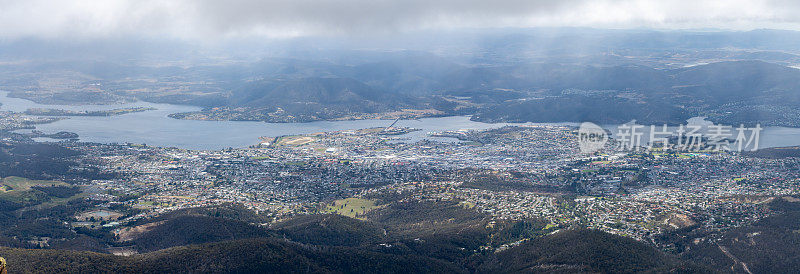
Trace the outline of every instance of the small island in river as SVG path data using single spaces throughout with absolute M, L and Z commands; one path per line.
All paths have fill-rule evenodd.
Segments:
M 155 108 L 147 107 L 133 107 L 131 108 L 123 108 L 107 110 L 69 110 L 59 109 L 37 108 L 31 108 L 23 112 L 28 115 L 45 116 L 112 116 L 145 111 L 151 110 L 155 110 Z
M 76 139 L 80 136 L 79 135 L 75 133 L 66 131 L 61 131 L 56 133 L 48 134 L 38 130 L 33 130 L 29 133 L 25 134 L 22 134 L 30 138 L 37 138 L 42 137 L 54 139 Z

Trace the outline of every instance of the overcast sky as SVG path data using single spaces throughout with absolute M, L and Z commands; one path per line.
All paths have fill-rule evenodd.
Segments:
M 228 37 L 287 37 L 325 35 L 365 35 L 420 30 L 433 30 L 484 27 L 557 27 L 564 26 L 610 28 L 648 28 L 665 29 L 714 28 L 743 30 L 767 28 L 800 30 L 800 4 L 791 0 L 744 1 L 740 0 L 628 0 L 603 0 L 597 1 L 575 0 L 379 0 L 263 0 L 102 0 L 92 1 L 0 0 L 0 37 L 7 39 L 26 37 L 60 38 L 81 37 L 87 38 L 138 35 L 187 39 L 220 39 Z

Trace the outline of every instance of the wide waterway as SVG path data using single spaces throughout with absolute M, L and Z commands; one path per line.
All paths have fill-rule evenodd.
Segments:
M 158 146 L 177 147 L 189 149 L 220 149 L 230 147 L 244 147 L 257 144 L 260 136 L 277 136 L 389 126 L 393 121 L 385 120 L 323 121 L 303 123 L 270 123 L 251 121 L 208 121 L 180 120 L 167 117 L 171 113 L 195 111 L 200 108 L 192 106 L 140 102 L 114 105 L 46 105 L 33 102 L 29 100 L 7 97 L 7 92 L 0 92 L 0 110 L 22 112 L 30 108 L 48 108 L 74 110 L 103 110 L 132 107 L 151 107 L 155 110 L 120 115 L 99 117 L 77 116 L 47 124 L 36 125 L 37 129 L 47 133 L 65 131 L 77 133 L 81 141 L 105 143 L 141 143 Z M 470 121 L 468 117 L 459 116 L 455 117 L 424 118 L 417 120 L 400 120 L 396 126 L 417 128 L 421 130 L 401 136 L 413 142 L 427 137 L 427 132 L 467 129 L 485 129 L 502 127 L 514 123 L 486 123 Z M 760 147 L 770 147 L 800 145 L 800 128 L 768 127 L 761 134 Z M 448 138 L 432 138 L 437 140 L 452 141 Z
M 63 131 L 78 133 L 80 141 L 107 143 L 141 143 L 158 146 L 177 147 L 189 149 L 220 149 L 230 147 L 244 147 L 257 144 L 260 136 L 277 136 L 389 126 L 394 120 L 323 121 L 302 123 L 270 123 L 251 121 L 210 121 L 180 120 L 167 117 L 171 113 L 194 111 L 199 107 L 190 106 L 142 102 L 112 105 L 45 105 L 36 103 L 29 100 L 7 97 L 7 92 L 0 92 L 0 110 L 22 112 L 30 108 L 48 108 L 74 110 L 103 110 L 132 107 L 151 107 L 157 109 L 148 111 L 112 116 L 93 117 L 89 116 L 74 116 L 52 123 L 36 125 L 36 129 L 48 133 Z M 422 130 L 403 135 L 411 141 L 427 138 L 427 132 L 464 129 L 483 129 L 500 127 L 508 124 L 493 124 L 470 121 L 468 117 L 441 117 L 398 121 L 397 126 L 417 128 Z M 442 141 L 450 138 L 434 138 Z

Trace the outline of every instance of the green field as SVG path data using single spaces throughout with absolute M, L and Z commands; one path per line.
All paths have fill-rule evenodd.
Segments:
M 68 201 L 69 198 L 64 198 L 62 199 L 49 197 L 46 193 L 36 190 L 30 188 L 34 186 L 46 186 L 59 185 L 68 186 L 68 184 L 59 181 L 33 180 L 21 177 L 12 176 L 3 178 L 0 182 L 0 199 L 11 202 L 22 204 L 26 206 L 37 205 L 48 202 L 47 205 L 62 203 Z
M 463 201 L 458 204 L 460 205 L 467 209 L 471 209 L 475 207 L 475 204 L 470 202 Z
M 342 215 L 354 218 L 373 209 L 377 208 L 374 201 L 366 199 L 354 198 L 346 198 L 348 199 L 337 200 L 331 205 L 328 206 L 324 211 L 324 213 L 330 213 Z
M 275 145 L 282 146 L 301 146 L 315 141 L 317 137 L 313 136 L 301 135 L 297 135 L 293 136 L 285 136 L 278 138 Z
M 26 178 L 13 176 L 9 176 L 2 179 L 0 191 L 4 192 L 15 191 L 25 191 L 30 190 L 31 187 L 39 185 L 45 186 L 58 185 L 66 185 L 68 184 L 58 181 L 36 180 L 31 180 Z

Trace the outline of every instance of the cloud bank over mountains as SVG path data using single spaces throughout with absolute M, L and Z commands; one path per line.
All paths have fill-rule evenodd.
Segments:
M 711 28 L 742 30 L 765 28 L 800 30 L 800 3 L 784 0 L 744 1 L 679 0 L 671 1 L 649 0 L 559 0 L 498 0 L 492 1 L 470 0 L 270 0 L 261 1 L 257 0 L 100 0 L 94 1 L 0 0 L 0 39 L 29 38 L 91 38 L 135 35 L 187 39 L 223 39 L 233 37 L 281 37 L 363 35 L 386 34 L 422 30 L 443 30 L 468 28 L 537 27 L 651 28 L 666 29 Z

